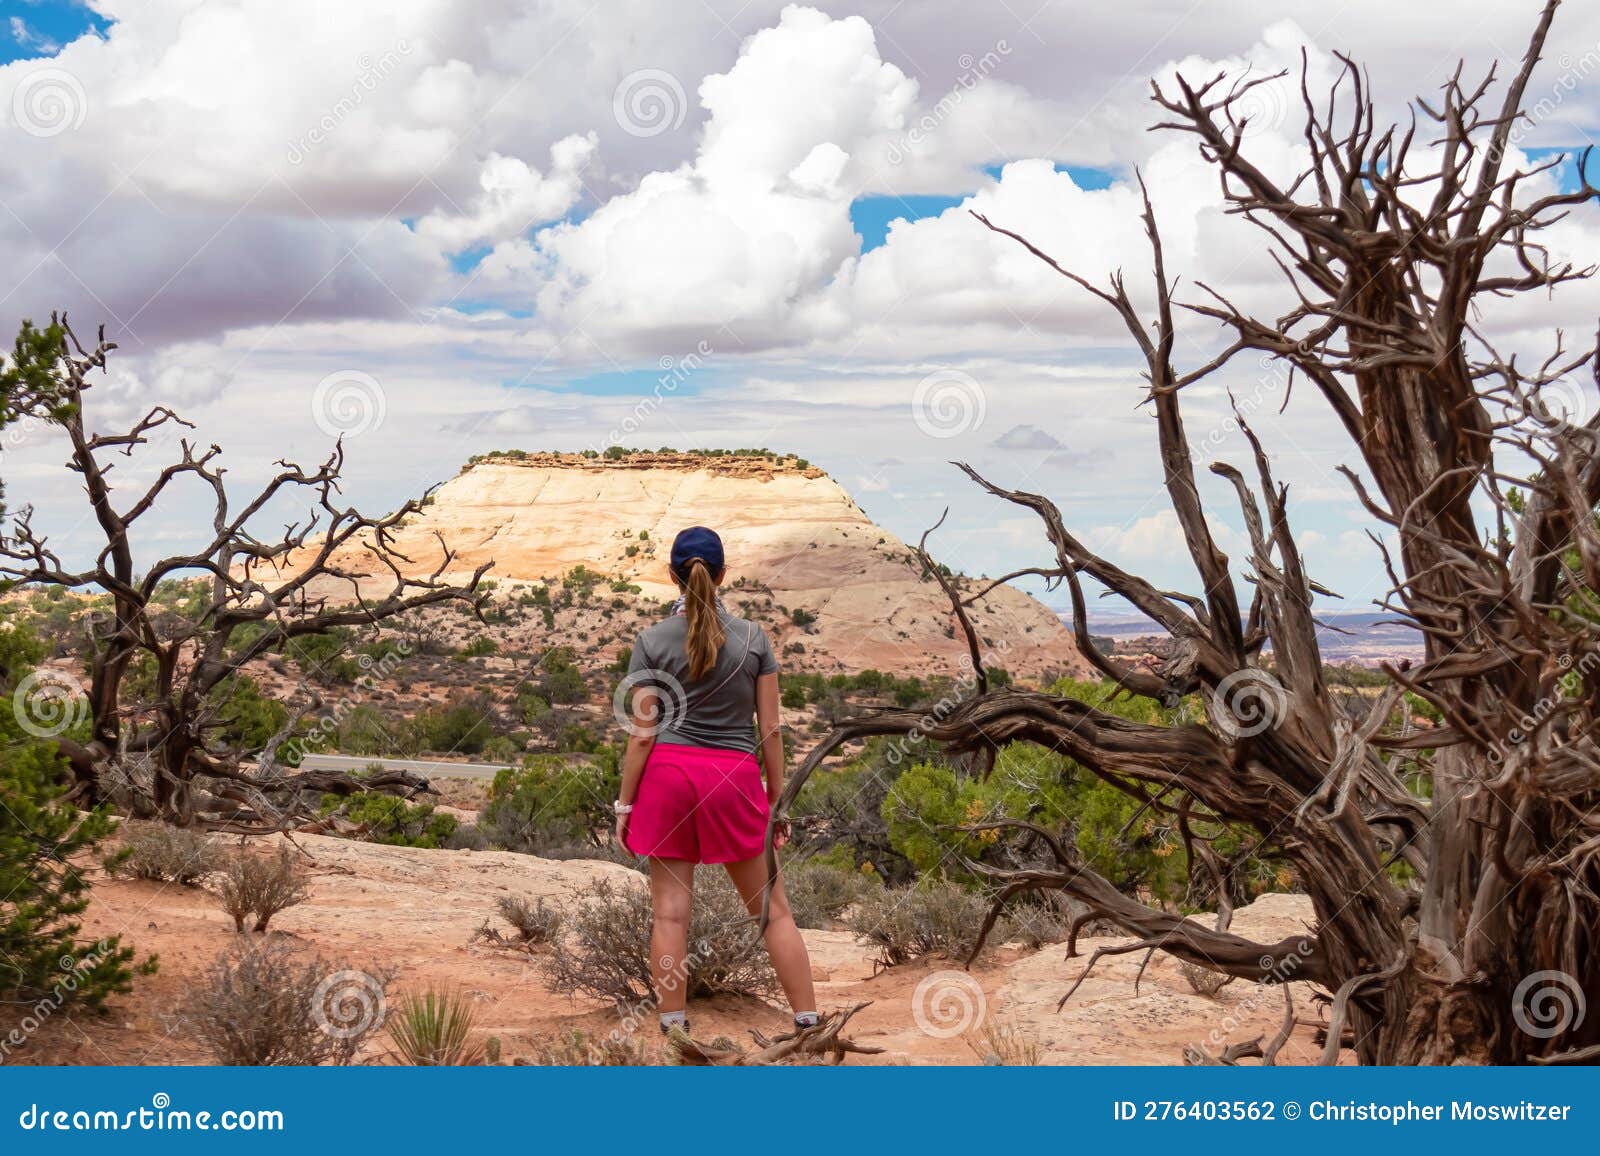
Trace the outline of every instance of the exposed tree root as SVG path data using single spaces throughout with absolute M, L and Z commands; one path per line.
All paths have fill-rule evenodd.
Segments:
M 816 1062 L 840 1065 L 847 1054 L 881 1054 L 885 1049 L 858 1044 L 840 1034 L 847 1023 L 857 1012 L 871 1004 L 867 1001 L 849 1008 L 823 1014 L 816 1025 L 769 1038 L 757 1031 L 750 1031 L 757 1049 L 749 1050 L 736 1047 L 717 1047 L 696 1041 L 680 1030 L 670 1033 L 668 1040 L 678 1062 L 690 1066 L 759 1066 Z

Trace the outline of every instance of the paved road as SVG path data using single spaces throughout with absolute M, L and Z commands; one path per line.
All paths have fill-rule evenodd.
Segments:
M 450 777 L 480 779 L 492 779 L 505 765 L 493 764 L 465 763 L 435 760 L 422 760 L 314 754 L 306 754 L 302 760 L 302 767 L 308 769 L 347 770 L 362 770 L 375 764 L 390 770 L 405 770 L 431 777 Z

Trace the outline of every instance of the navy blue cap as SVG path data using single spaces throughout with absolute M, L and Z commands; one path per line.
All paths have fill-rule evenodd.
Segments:
M 674 539 L 670 559 L 670 566 L 673 572 L 686 581 L 689 563 L 697 558 L 705 562 L 714 578 L 725 566 L 723 545 L 719 536 L 711 529 L 701 526 L 693 526 L 680 531 Z

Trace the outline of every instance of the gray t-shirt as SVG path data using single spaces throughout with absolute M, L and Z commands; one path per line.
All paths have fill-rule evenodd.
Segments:
M 756 748 L 754 719 L 756 678 L 779 669 L 770 642 L 759 625 L 721 610 L 720 615 L 726 636 L 713 669 L 697 681 L 689 678 L 687 650 L 687 615 L 674 614 L 639 633 L 633 647 L 629 667 L 630 684 L 659 690 L 666 704 L 665 726 L 656 736 L 659 742 L 754 752 Z

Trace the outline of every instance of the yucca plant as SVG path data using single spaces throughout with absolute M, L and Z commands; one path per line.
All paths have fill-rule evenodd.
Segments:
M 484 1046 L 471 1038 L 475 1015 L 467 997 L 458 991 L 430 989 L 424 993 L 405 996 L 387 1021 L 387 1029 L 399 1060 L 413 1066 L 473 1066 L 481 1063 L 484 1056 Z

